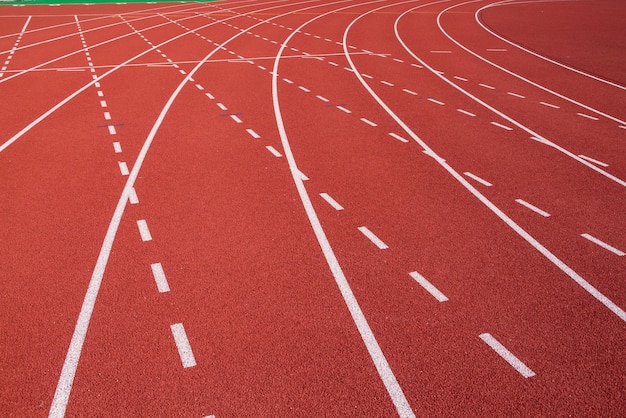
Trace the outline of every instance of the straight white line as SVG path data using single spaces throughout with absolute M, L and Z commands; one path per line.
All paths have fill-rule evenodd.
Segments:
M 485 50 L 491 52 L 507 52 L 507 49 L 501 48 L 489 48 Z
M 221 103 L 218 102 L 217 105 L 221 110 L 227 110 L 227 107 Z
M 329 64 L 334 66 L 338 66 L 338 64 L 334 62 L 330 61 L 328 61 Z
M 405 89 L 403 89 L 401 90 L 409 94 L 416 96 L 419 94 L 411 90 Z
M 423 66 L 413 63 L 410 65 L 417 68 L 421 68 L 419 69 L 423 68 Z
M 588 119 L 598 121 L 599 119 L 599 118 L 589 115 L 582 113 L 577 113 L 577 115 Z
M 344 70 L 351 72 L 355 72 L 350 68 L 348 67 L 344 67 Z
M 119 168 L 122 175 L 125 176 L 129 175 L 129 170 L 127 165 L 126 162 L 118 162 Z
M 521 199 L 516 199 L 516 202 L 522 205 L 535 212 L 544 217 L 549 217 L 552 216 L 548 213 L 525 201 Z
M 290 84 L 294 84 L 295 83 L 291 80 L 286 78 L 283 78 L 284 81 Z
M 122 151 L 121 144 L 118 142 L 114 142 L 113 145 L 115 153 L 121 153 Z
M 147 241 L 151 241 L 152 239 L 151 234 L 148 228 L 148 226 L 146 220 L 139 220 L 138 219 L 137 224 L 140 234 L 142 241 L 146 242 Z
M 205 89 L 204 88 L 202 85 L 198 84 L 194 85 L 198 88 L 197 89 L 201 91 Z
M 310 90 L 309 89 L 302 86 L 299 86 L 298 88 L 303 91 L 308 93 L 312 91 Z
M 408 274 L 415 279 L 418 283 L 434 297 L 440 302 L 448 301 L 448 298 L 425 278 L 417 272 L 412 272 Z
M 303 180 L 301 181 L 306 181 L 310 180 L 308 176 L 305 175 L 302 171 L 298 170 L 300 177 Z
M 184 368 L 188 368 L 196 366 L 196 361 L 192 351 L 191 346 L 182 323 L 178 323 L 170 326 L 181 361 Z
M 349 114 L 352 113 L 350 110 L 342 106 L 338 105 L 337 108 L 338 109 L 344 112 Z
M 495 126 L 512 132 L 513 128 L 506 126 L 496 122 L 492 121 L 491 124 Z
M 151 267 L 155 281 L 157 285 L 158 291 L 161 293 L 169 292 L 170 288 L 168 283 L 163 269 L 161 263 L 155 263 L 150 265 Z
M 360 120 L 369 125 L 373 127 L 379 126 L 377 124 L 365 118 L 361 118 Z
M 97 91 L 98 98 L 99 97 L 104 97 L 104 93 L 101 91 Z
M 626 253 L 590 235 L 590 234 L 585 233 L 581 235 L 581 236 L 592 242 L 605 249 L 621 257 L 625 255 Z
M 362 233 L 380 249 L 387 249 L 388 247 L 385 243 L 366 227 L 362 226 L 357 229 Z
M 479 183 L 485 185 L 483 186 L 491 187 L 492 185 L 491 183 L 469 172 L 464 172 L 463 174 L 468 177 L 478 182 Z
M 282 157 L 282 154 L 278 151 L 272 146 L 266 146 L 266 149 L 270 152 L 276 157 Z
M 442 102 L 432 98 L 428 98 L 427 100 L 433 103 L 440 105 L 444 105 L 446 104 Z
M 371 79 L 373 79 L 373 76 L 363 73 L 361 75 L 366 78 Z
M 526 98 L 525 96 L 515 93 L 511 92 L 507 92 L 507 94 L 513 96 L 513 97 L 522 98 L 522 99 Z
M 246 130 L 253 138 L 258 139 L 260 138 L 260 134 L 259 136 L 254 130 L 249 128 L 250 129 L 246 129 Z
M 210 93 L 205 93 L 205 94 L 208 98 L 212 100 L 216 98 Z
M 394 84 L 383 80 L 382 82 L 381 80 L 381 83 L 391 87 L 395 86 L 394 85 Z
M 339 203 L 326 193 L 320 193 L 320 196 L 336 210 L 339 211 L 344 210 L 343 205 L 342 207 Z
M 561 108 L 560 107 L 556 105 L 551 104 L 546 102 L 540 101 L 539 103 L 545 106 L 557 109 Z
M 330 102 L 328 101 L 330 100 L 322 96 L 318 95 L 316 97 L 322 101 L 326 102 Z
M 242 123 L 242 121 L 238 116 L 233 114 L 234 115 L 230 115 L 231 118 L 237 123 Z
M 402 142 L 406 143 L 410 142 L 408 140 L 395 133 L 392 132 L 388 134 L 388 135 Z
M 404 61 L 400 59 L 396 58 L 393 58 L 393 61 L 401 63 L 404 63 Z
M 477 116 L 473 113 L 466 111 L 462 109 L 457 109 L 457 111 L 464 114 L 468 116 L 474 117 Z
M 257 65 L 258 68 L 265 71 L 266 69 L 267 71 L 266 67 L 259 65 Z
M 519 373 L 524 377 L 527 378 L 535 376 L 534 372 L 506 348 L 492 336 L 488 333 L 482 333 L 479 337 L 497 353 L 501 357 L 506 361 Z
M 479 82 L 479 86 L 489 89 L 495 90 L 495 87 L 488 85 L 480 83 Z
M 136 191 L 134 187 L 133 186 L 130 190 L 129 195 L 129 202 L 132 204 L 138 204 L 139 202 L 138 195 L 137 197 Z
M 429 52 L 434 53 L 438 53 L 445 54 L 452 53 L 452 51 L 446 50 L 433 50 Z
M 101 107 L 106 108 L 107 106 L 107 102 L 103 100 L 101 101 L 100 102 Z
M 578 155 L 579 157 L 584 159 L 595 164 L 605 167 L 607 167 L 610 165 L 605 163 L 587 156 L 583 155 Z
M 115 135 L 116 133 L 116 131 L 115 126 L 111 125 L 108 126 L 108 130 L 110 134 L 111 135 Z

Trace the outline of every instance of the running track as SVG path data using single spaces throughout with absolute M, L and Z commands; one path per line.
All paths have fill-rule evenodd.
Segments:
M 625 9 L 621 0 L 525 1 L 256 0 L 201 3 L 4 7 L 0 9 L 0 223 L 1 416 L 556 416 L 625 416 L 626 344 L 626 215 L 626 98 Z

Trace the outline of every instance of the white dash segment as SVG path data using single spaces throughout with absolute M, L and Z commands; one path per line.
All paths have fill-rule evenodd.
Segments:
M 133 186 L 130 190 L 129 195 L 129 202 L 132 204 L 138 204 L 139 202 L 139 200 L 136 191 L 134 187 Z
M 289 84 L 294 84 L 294 82 L 292 80 L 285 78 L 282 79 Z
M 270 145 L 271 146 L 266 146 L 266 149 L 276 157 L 278 158 L 282 157 L 282 154 L 272 146 Z
M 395 133 L 391 132 L 392 133 L 387 134 L 393 138 L 405 143 L 406 143 L 410 142 L 405 138 L 404 138 L 399 135 Z
M 129 170 L 127 165 L 126 162 L 118 162 L 119 167 L 120 171 L 123 176 L 128 176 L 129 174 Z
M 498 341 L 492 336 L 488 333 L 482 333 L 479 337 L 488 345 L 502 358 L 506 361 L 519 373 L 524 377 L 527 378 L 535 376 L 535 373 L 512 353 L 507 349 Z
M 555 109 L 559 109 L 560 107 L 556 105 L 551 104 L 546 102 L 540 101 L 542 102 L 538 102 L 541 104 L 547 107 L 553 108 Z
M 217 105 L 221 110 L 227 110 L 227 107 L 221 103 L 218 102 Z
M 114 152 L 117 153 L 122 153 L 122 148 L 120 143 L 118 142 L 113 142 Z
M 508 131 L 512 131 L 514 129 L 508 126 L 503 125 L 499 123 L 492 121 L 491 124 L 497 127 L 504 129 Z
M 375 123 L 365 118 L 360 118 L 361 121 L 373 127 L 376 127 L 379 126 Z
M 352 113 L 350 110 L 342 106 L 338 105 L 337 108 L 338 109 L 344 112 L 349 114 Z
M 457 111 L 461 113 L 471 117 L 475 117 L 477 115 L 475 114 L 470 112 L 462 109 L 457 109 Z
M 599 165 L 603 167 L 607 167 L 610 165 L 606 163 L 605 163 L 587 156 L 583 155 L 578 155 L 578 157 L 593 163 L 597 165 Z
M 246 130 L 250 136 L 251 135 L 253 138 L 258 139 L 260 138 L 260 135 L 259 135 L 252 129 L 249 128 L 247 129 Z
M 212 100 L 216 98 L 210 93 L 205 93 L 205 94 L 208 98 Z
M 388 247 L 385 243 L 366 227 L 362 226 L 357 229 L 377 246 L 380 250 L 389 248 Z
M 342 206 L 335 200 L 329 195 L 326 193 L 320 193 L 320 196 L 331 206 L 336 210 L 339 211 L 344 210 L 343 206 Z
M 102 108 L 106 108 L 107 106 L 107 102 L 103 100 L 99 102 L 101 103 L 100 104 Z
M 117 133 L 114 125 L 108 125 L 108 130 L 110 134 L 111 135 L 115 135 Z
M 137 224 L 142 241 L 146 242 L 152 240 L 152 237 L 147 224 L 146 220 L 137 220 Z
M 411 90 L 407 89 L 403 89 L 401 90 L 409 94 L 416 96 L 419 94 Z
M 440 105 L 444 105 L 446 104 L 433 98 L 428 98 L 427 100 L 433 103 Z
M 303 91 L 308 93 L 312 91 L 307 88 L 303 86 L 299 86 L 298 88 Z
M 544 217 L 550 217 L 551 215 L 545 211 L 544 211 L 529 203 L 521 199 L 516 199 L 516 202 L 523 206 Z
M 191 346 L 186 333 L 184 327 L 182 323 L 178 323 L 170 326 L 173 337 L 181 359 L 182 364 L 184 368 L 188 368 L 196 366 L 196 361 L 192 351 Z
M 479 83 L 479 86 L 483 87 L 488 89 L 495 90 L 495 87 L 481 83 Z
M 198 84 L 195 85 L 197 89 L 201 91 L 205 89 L 204 88 L 202 85 Z
M 324 102 L 329 102 L 329 99 L 326 98 L 322 96 L 318 95 L 316 97 L 320 100 Z
M 453 76 L 453 78 L 454 78 L 461 81 L 465 82 L 469 81 L 468 79 L 458 76 Z
M 235 122 L 240 124 L 243 123 L 241 119 L 236 115 L 233 114 L 229 116 L 235 121 Z
M 600 119 L 599 118 L 589 115 L 582 113 L 577 113 L 577 115 L 582 117 L 585 118 L 596 121 Z
M 412 272 L 408 274 L 414 279 L 426 290 L 436 299 L 440 302 L 444 302 L 450 300 L 446 296 L 433 285 L 430 282 L 417 272 Z
M 382 84 L 392 87 L 394 86 L 394 84 L 383 80 L 384 81 L 381 81 Z
M 598 239 L 587 233 L 583 233 L 585 234 L 581 234 L 582 237 L 609 251 L 620 257 L 624 256 L 626 253 Z
M 512 96 L 515 97 L 523 99 L 527 97 L 524 96 L 513 92 L 507 92 L 507 94 Z
M 161 263 L 155 263 L 150 265 L 151 267 L 154 278 L 157 285 L 158 291 L 161 293 L 169 292 L 170 288 L 168 283 Z
M 470 172 L 464 172 L 463 174 L 468 177 L 483 185 L 487 187 L 492 187 L 493 185 L 489 182 L 475 175 Z

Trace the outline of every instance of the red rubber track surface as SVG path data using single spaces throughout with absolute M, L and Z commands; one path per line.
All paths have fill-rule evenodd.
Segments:
M 0 416 L 505 416 L 625 416 L 626 383 L 626 255 L 626 119 L 624 6 L 620 0 L 535 2 L 453 1 L 251 1 L 198 3 L 0 7 L 0 328 Z M 185 352 L 171 328 L 182 323 L 189 345 Z M 487 343 L 490 334 L 514 359 L 508 362 Z M 435 288 L 431 293 L 414 278 L 422 276 Z M 363 233 L 363 226 L 379 239 L 378 245 Z

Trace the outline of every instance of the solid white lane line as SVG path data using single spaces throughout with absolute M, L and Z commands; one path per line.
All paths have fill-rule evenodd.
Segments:
M 495 126 L 512 132 L 513 128 L 506 126 L 496 122 L 492 121 L 491 124 Z
M 353 113 L 350 110 L 342 106 L 338 105 L 337 108 L 338 109 L 344 112 L 350 114 L 348 113 Z
M 387 249 L 388 247 L 385 243 L 366 227 L 362 226 L 357 229 L 362 233 L 380 249 Z
M 605 163 L 587 156 L 583 155 L 578 155 L 579 157 L 584 159 L 593 163 L 604 167 L 608 167 L 610 165 Z
M 116 133 L 116 131 L 115 126 L 111 125 L 108 126 L 108 130 L 110 134 L 111 135 L 115 135 Z
M 119 168 L 122 175 L 125 176 L 129 175 L 129 170 L 127 165 L 126 162 L 118 162 Z
M 540 101 L 539 103 L 545 106 L 557 109 L 561 108 L 560 107 L 556 105 L 551 104 L 546 102 Z
M 457 111 L 464 114 L 468 116 L 474 117 L 477 116 L 473 113 L 466 111 L 462 109 L 457 109 Z
M 581 234 L 581 236 L 592 242 L 605 249 L 621 257 L 625 255 L 626 253 L 594 237 L 587 233 L 583 233 L 585 234 Z
M 178 323 L 170 326 L 181 361 L 184 368 L 188 368 L 196 366 L 196 361 L 192 351 L 191 346 L 182 323 Z
M 250 129 L 246 129 L 246 130 L 250 136 L 251 135 L 253 138 L 258 139 L 260 138 L 260 134 L 259 136 L 254 130 L 249 128 Z
M 369 125 L 373 127 L 379 126 L 377 124 L 365 118 L 360 118 L 360 120 Z
M 231 118 L 237 123 L 241 124 L 242 122 L 242 121 L 238 116 L 233 114 L 234 115 L 230 115 Z
M 445 103 L 437 100 L 433 98 L 428 98 L 427 100 L 433 103 L 440 105 L 445 105 Z
M 148 228 L 148 226 L 146 220 L 137 220 L 137 224 L 142 241 L 146 242 L 147 241 L 151 241 L 152 239 L 151 234 Z
M 588 119 L 596 121 L 600 119 L 599 118 L 589 115 L 582 113 L 577 113 L 577 115 Z
M 392 132 L 388 134 L 388 135 L 402 142 L 406 143 L 410 142 L 408 140 L 395 133 Z
M 488 85 L 480 83 L 479 82 L 479 86 L 483 87 L 488 89 L 495 90 L 495 87 Z
M 137 197 L 136 191 L 134 187 L 132 187 L 129 192 L 129 202 L 132 204 L 138 204 L 139 202 L 138 195 Z
M 526 98 L 525 96 L 515 93 L 511 92 L 507 92 L 507 94 L 513 96 L 513 97 L 522 98 L 522 99 Z
M 479 337 L 488 345 L 502 358 L 506 361 L 519 373 L 525 378 L 536 376 L 534 372 L 506 348 L 492 336 L 488 333 L 482 333 Z
M 150 265 L 151 267 L 154 278 L 157 285 L 158 291 L 161 293 L 169 292 L 170 288 L 168 283 L 163 269 L 161 263 L 155 263 Z
M 339 203 L 326 193 L 320 193 L 320 196 L 336 210 L 339 211 L 344 210 L 343 205 L 342 207 Z
M 114 142 L 113 145 L 115 153 L 121 153 L 122 151 L 121 144 L 118 142 Z
M 552 216 L 548 213 L 525 201 L 521 199 L 516 199 L 516 202 L 523 206 L 524 206 L 538 214 L 544 217 L 548 217 Z
M 282 154 L 278 151 L 272 146 L 266 146 L 266 149 L 270 152 L 276 157 L 282 157 Z
M 434 297 L 440 302 L 448 301 L 448 298 L 425 278 L 417 272 L 412 272 L 408 274 L 415 279 L 418 283 Z
M 469 172 L 464 172 L 463 174 L 468 177 L 472 179 L 485 186 L 490 187 L 493 185 L 489 182 Z

